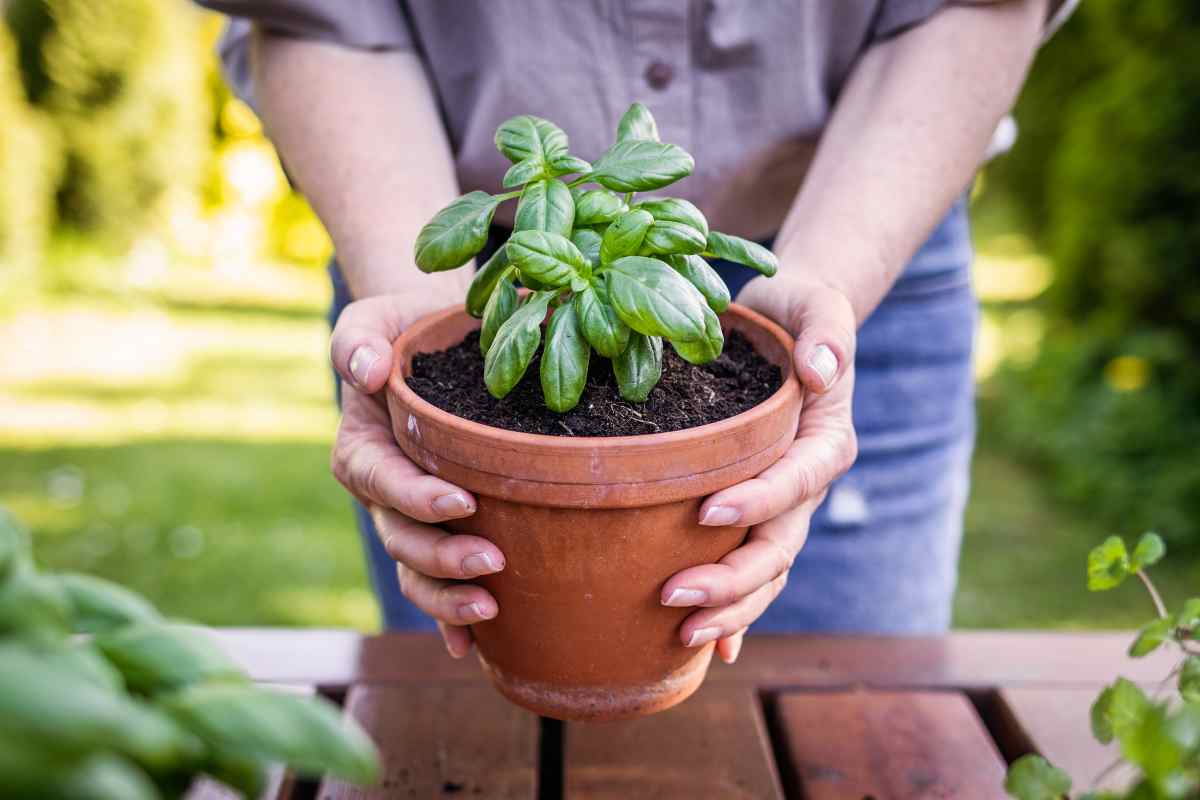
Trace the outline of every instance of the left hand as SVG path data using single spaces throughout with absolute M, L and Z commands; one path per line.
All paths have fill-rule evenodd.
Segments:
M 858 452 L 852 417 L 856 323 L 853 307 L 844 295 L 827 285 L 781 274 L 770 280 L 759 278 L 749 282 L 737 301 L 777 321 L 795 337 L 794 367 L 806 393 L 795 440 L 781 459 L 754 478 L 711 495 L 700 508 L 700 525 L 750 525 L 747 541 L 716 563 L 687 568 L 670 578 L 662 588 L 661 601 L 666 606 L 698 606 L 702 608 L 686 618 L 679 631 L 683 644 L 695 648 L 717 639 L 717 653 L 729 664 L 738 657 L 746 628 L 760 616 L 786 585 L 791 565 L 806 539 L 812 514 L 824 498 L 831 483 L 850 468 Z

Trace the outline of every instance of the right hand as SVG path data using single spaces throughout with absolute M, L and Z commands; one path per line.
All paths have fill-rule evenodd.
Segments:
M 389 414 L 382 393 L 392 369 L 392 343 L 407 326 L 438 306 L 428 300 L 415 301 L 404 295 L 379 295 L 354 302 L 344 309 L 331 336 L 331 360 L 342 379 L 342 416 L 332 453 L 332 471 L 338 481 L 369 509 L 386 551 L 396 560 L 400 591 L 415 605 L 436 619 L 449 653 L 457 659 L 466 655 L 473 645 L 469 624 L 493 618 L 500 612 L 496 600 L 484 588 L 462 581 L 503 570 L 506 558 L 489 540 L 474 535 L 452 535 L 435 524 L 472 515 L 477 502 L 469 492 L 425 472 L 405 455 L 394 440 Z

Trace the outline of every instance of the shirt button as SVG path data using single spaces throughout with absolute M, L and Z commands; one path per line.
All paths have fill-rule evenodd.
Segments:
M 654 61 L 647 68 L 644 76 L 647 83 L 650 87 L 656 90 L 663 90 L 672 82 L 674 75 L 674 69 L 670 64 L 660 61 Z

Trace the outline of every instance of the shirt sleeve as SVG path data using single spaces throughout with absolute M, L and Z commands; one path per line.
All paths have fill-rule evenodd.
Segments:
M 944 6 L 951 5 L 984 5 L 994 2 L 1003 2 L 1007 0 L 882 0 L 877 12 L 870 34 L 870 40 L 876 41 L 889 38 L 923 22 Z M 1043 41 L 1048 40 L 1073 12 L 1080 0 L 1051 0 L 1043 37 Z
M 235 17 L 249 20 L 270 31 L 298 37 L 326 41 L 354 48 L 373 50 L 396 49 L 411 49 L 413 44 L 411 35 L 400 0 L 196 0 L 200 5 Z

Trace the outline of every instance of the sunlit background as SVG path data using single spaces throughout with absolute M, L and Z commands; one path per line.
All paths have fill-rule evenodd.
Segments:
M 222 21 L 179 0 L 8 0 L 0 33 L 0 502 L 31 528 L 42 564 L 110 576 L 144 592 L 166 612 L 214 624 L 340 625 L 370 630 L 377 622 L 346 497 L 328 474 L 328 448 L 337 422 L 326 361 L 329 239 L 303 199 L 290 190 L 254 113 L 223 86 L 212 51 Z M 1162 570 L 1165 590 L 1177 597 L 1200 585 L 1200 277 L 1200 17 L 1188 0 L 1118 4 L 1087 1 L 1041 57 L 1016 114 L 1021 131 L 1016 150 L 988 166 L 974 187 L 976 285 L 985 307 L 978 354 L 981 430 L 956 614 L 960 627 L 1119 626 L 1144 618 L 1137 595 L 1087 596 L 1081 570 L 1087 549 L 1106 534 L 1158 529 L 1175 553 Z

